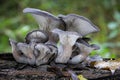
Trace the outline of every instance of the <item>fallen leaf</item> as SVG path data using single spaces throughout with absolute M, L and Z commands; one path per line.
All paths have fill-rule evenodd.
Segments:
M 94 67 L 100 69 L 110 70 L 113 75 L 115 71 L 116 70 L 120 68 L 120 59 L 115 59 L 117 60 L 113 60 L 103 61 L 97 61 L 94 63 Z

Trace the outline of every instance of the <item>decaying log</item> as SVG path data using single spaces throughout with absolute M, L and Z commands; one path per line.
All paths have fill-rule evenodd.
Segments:
M 108 70 L 103 70 L 92 68 L 85 66 L 81 66 L 81 64 L 73 65 L 68 65 L 64 67 L 66 69 L 60 69 L 60 70 L 58 69 L 63 67 L 58 66 L 61 64 L 55 64 L 54 66 L 50 65 L 34 66 L 27 65 L 25 64 L 21 64 L 15 61 L 12 55 L 13 54 L 0 54 L 0 80 L 68 80 L 70 79 L 70 75 L 67 70 L 71 70 L 75 72 L 78 75 L 82 74 L 83 76 L 89 80 L 120 80 L 120 70 L 116 70 L 115 74 L 112 75 L 110 71 Z M 53 67 L 55 67 L 57 66 L 60 68 L 56 69 Z M 62 75 L 61 77 L 61 73 L 58 71 L 62 71 Z M 63 65 L 62 63 L 61 65 Z M 57 75 L 56 73 L 57 71 Z

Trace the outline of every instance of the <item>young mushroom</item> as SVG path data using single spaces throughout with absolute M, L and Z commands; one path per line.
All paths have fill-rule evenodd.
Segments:
M 25 43 L 17 43 L 17 42 L 10 39 L 10 42 L 12 49 L 13 56 L 17 62 L 24 63 L 32 65 L 36 64 L 35 63 L 35 57 L 33 53 L 33 49 L 30 47 L 32 46 Z
M 51 32 L 58 34 L 59 35 L 59 39 L 60 43 L 57 47 L 58 47 L 58 54 L 55 60 L 56 63 L 67 63 L 71 56 L 72 52 L 72 48 L 75 43 L 77 39 L 81 37 L 78 33 L 74 32 L 63 31 L 59 29 L 55 29 Z
M 28 33 L 25 38 L 27 44 L 28 42 L 28 44 L 31 43 L 43 43 L 47 42 L 49 38 L 48 37 L 47 33 L 45 31 L 39 30 L 35 30 L 33 31 Z
M 99 46 L 98 46 L 94 44 L 95 45 L 89 45 L 88 43 L 84 44 L 86 43 L 82 43 L 76 42 L 75 45 L 80 49 L 80 53 L 77 55 L 73 57 L 71 57 L 73 58 L 69 60 L 68 63 L 75 64 L 77 64 L 85 60 L 88 56 L 93 50 L 98 50 L 99 48 Z

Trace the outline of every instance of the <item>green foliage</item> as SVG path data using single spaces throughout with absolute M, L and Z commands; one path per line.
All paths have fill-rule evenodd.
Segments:
M 120 27 L 120 4 L 119 6 L 120 1 L 118 0 L 90 0 L 92 1 L 88 0 L 52 0 L 18 0 L 20 1 L 14 0 L 10 1 L 6 0 L 2 0 L 1 2 L 0 0 L 0 8 L 1 6 L 0 13 L 0 52 L 11 52 L 11 48 L 9 44 L 9 38 L 15 39 L 15 40 L 19 41 L 23 41 L 26 34 L 30 31 L 34 29 L 38 29 L 38 26 L 36 22 L 31 15 L 22 13 L 22 10 L 27 7 L 31 7 L 40 9 L 48 11 L 54 14 L 54 15 L 63 14 L 75 13 L 86 17 L 88 18 L 95 24 L 99 27 L 101 31 L 99 33 L 90 35 L 91 38 L 92 36 L 93 41 L 91 42 L 96 43 L 101 46 L 101 49 L 99 51 L 95 52 L 94 52 L 91 54 L 97 53 L 103 56 L 104 57 L 115 57 L 115 55 L 119 55 L 119 51 L 118 48 L 120 45 L 119 40 L 120 42 L 120 36 L 119 38 L 120 32 L 119 25 Z

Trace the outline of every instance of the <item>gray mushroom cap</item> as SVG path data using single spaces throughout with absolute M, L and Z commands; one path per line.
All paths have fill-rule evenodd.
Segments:
M 37 43 L 43 43 L 47 42 L 49 37 L 48 37 L 47 33 L 41 30 L 35 30 L 33 31 L 28 33 L 25 38 L 27 44 L 28 43 L 34 42 Z
M 32 14 L 35 19 L 38 23 L 40 27 L 39 26 L 40 30 L 49 31 L 54 30 L 52 29 L 58 28 L 64 30 L 65 28 L 63 22 L 64 21 L 62 21 L 58 18 L 50 13 L 45 11 L 33 8 L 25 8 L 23 11 L 23 13 L 28 13 Z
M 91 33 L 96 32 L 100 31 L 99 30 L 99 28 L 94 25 L 90 20 L 85 17 L 75 14 L 61 15 L 63 14 L 58 15 L 58 17 L 55 16 L 48 12 L 42 10 L 31 8 L 26 8 L 22 11 L 25 13 L 31 13 L 34 17 L 40 26 L 40 29 L 43 30 L 47 31 L 51 31 L 56 28 L 58 28 L 64 30 L 71 31 L 75 31 L 82 35 L 83 36 L 84 36 Z
M 67 14 L 69 15 L 64 16 L 66 15 L 58 15 L 59 19 L 60 18 L 65 22 L 66 26 L 66 30 L 69 31 L 75 31 L 82 35 L 83 36 L 84 36 L 91 33 L 96 32 L 100 31 L 99 30 L 99 28 L 93 24 L 90 20 L 85 17 L 75 14 Z

